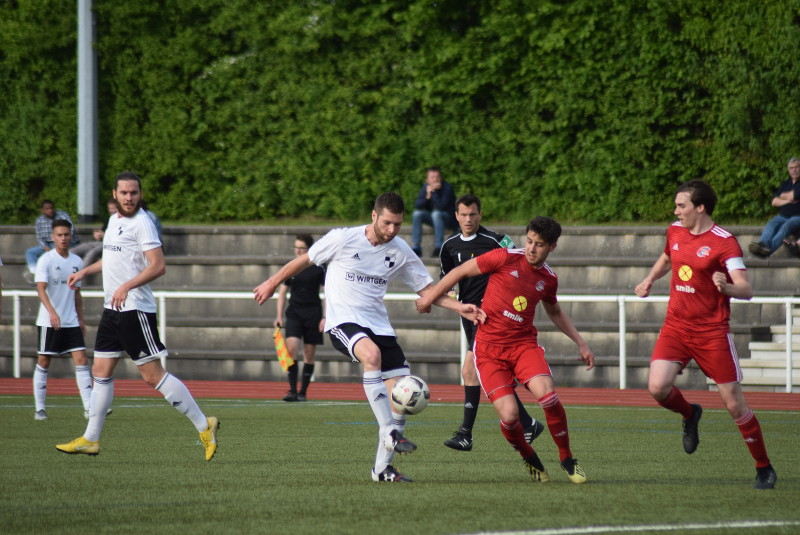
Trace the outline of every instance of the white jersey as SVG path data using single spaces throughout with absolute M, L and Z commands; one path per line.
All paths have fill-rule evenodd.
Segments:
M 105 308 L 111 308 L 111 299 L 116 290 L 124 283 L 139 275 L 149 264 L 145 252 L 162 246 L 154 224 L 144 210 L 139 209 L 133 217 L 124 217 L 118 213 L 111 215 L 103 240 L 102 272 L 105 302 Z M 156 312 L 157 308 L 150 285 L 146 284 L 129 291 L 125 304 L 121 311 L 138 310 L 144 312 Z
M 390 281 L 396 278 L 417 292 L 433 282 L 425 266 L 404 240 L 396 237 L 387 243 L 373 246 L 366 237 L 366 225 L 357 227 L 334 229 L 313 244 L 308 253 L 311 261 L 320 266 L 327 265 L 325 282 L 326 314 L 326 331 L 344 323 L 353 323 L 370 329 L 377 335 L 396 336 L 389 322 L 388 314 L 383 301 Z
M 54 248 L 40 256 L 37 263 L 35 277 L 35 283 L 43 282 L 47 284 L 46 292 L 53 307 L 60 318 L 62 327 L 78 327 L 79 323 L 75 303 L 75 291 L 69 288 L 67 281 L 68 277 L 82 268 L 82 259 L 73 253 L 68 254 L 67 258 L 62 257 Z M 49 313 L 43 304 L 40 304 L 36 322 L 36 326 L 47 327 L 52 327 Z

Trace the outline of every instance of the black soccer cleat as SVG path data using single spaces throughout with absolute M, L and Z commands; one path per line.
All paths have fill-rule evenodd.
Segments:
M 415 451 L 417 448 L 416 444 L 405 438 L 399 430 L 394 429 L 384 438 L 384 446 L 388 452 L 393 450 L 399 454 L 406 454 Z
M 452 438 L 444 441 L 444 445 L 449 448 L 460 451 L 471 451 L 473 445 L 472 434 L 461 429 L 460 429 L 453 434 Z
M 288 402 L 297 402 L 298 400 L 298 393 L 289 391 L 283 398 L 283 401 Z
M 372 473 L 372 477 L 373 481 L 378 482 L 412 482 L 413 480 L 397 471 L 393 466 L 389 465 L 378 475 L 373 468 Z
M 703 410 L 699 404 L 690 404 L 693 408 L 693 412 L 691 417 L 683 421 L 683 443 L 684 449 L 687 454 L 691 454 L 695 452 L 699 443 L 698 424 L 702 416 Z
M 760 468 L 756 468 L 757 473 L 755 480 L 754 488 L 759 490 L 774 489 L 777 479 L 777 475 L 771 464 L 766 467 Z
M 544 425 L 537 420 L 534 420 L 533 424 L 529 427 L 524 430 L 524 436 L 526 441 L 530 444 L 542 433 L 545 428 Z

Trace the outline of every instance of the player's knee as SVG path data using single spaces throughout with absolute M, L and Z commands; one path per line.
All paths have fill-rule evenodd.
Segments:
M 651 396 L 655 399 L 660 401 L 666 399 L 671 391 L 672 387 L 671 385 L 667 385 L 656 381 L 650 381 L 648 384 L 648 390 Z

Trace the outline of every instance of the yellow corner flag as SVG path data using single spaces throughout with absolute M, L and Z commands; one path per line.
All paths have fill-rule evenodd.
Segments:
M 284 372 L 286 372 L 291 365 L 295 363 L 290 355 L 286 346 L 284 338 L 279 328 L 276 328 L 273 335 L 275 348 L 277 353 L 277 357 Z

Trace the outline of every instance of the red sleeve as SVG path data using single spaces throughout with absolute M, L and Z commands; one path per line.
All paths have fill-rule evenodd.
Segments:
M 492 273 L 497 270 L 505 264 L 507 260 L 508 254 L 507 250 L 504 248 L 499 248 L 487 252 L 477 257 L 476 260 L 478 266 L 482 274 Z

